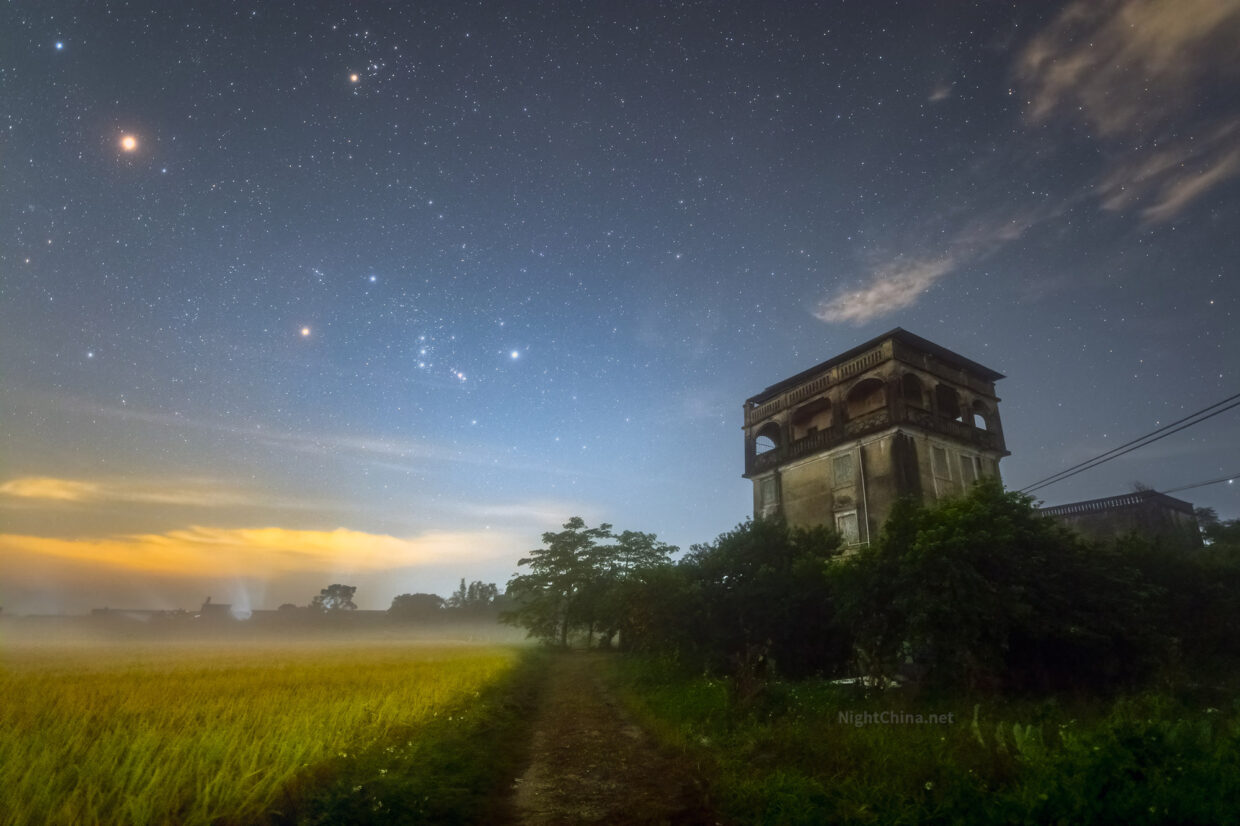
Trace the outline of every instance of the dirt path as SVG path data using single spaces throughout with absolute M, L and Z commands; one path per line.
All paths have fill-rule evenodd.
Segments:
M 644 732 L 625 718 L 620 706 L 598 677 L 607 655 L 577 652 L 554 658 L 534 723 L 530 767 L 516 783 L 513 809 L 521 826 L 548 826 L 552 824 L 714 824 L 689 770 L 659 753 Z

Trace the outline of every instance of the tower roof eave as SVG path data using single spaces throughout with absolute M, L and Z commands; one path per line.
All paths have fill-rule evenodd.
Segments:
M 966 370 L 988 381 L 994 382 L 1006 376 L 908 331 L 897 327 L 828 360 L 770 386 L 746 400 L 746 405 L 759 405 L 782 392 L 804 383 L 812 377 L 834 366 L 848 361 L 887 340 L 893 339 L 930 354 L 941 361 Z

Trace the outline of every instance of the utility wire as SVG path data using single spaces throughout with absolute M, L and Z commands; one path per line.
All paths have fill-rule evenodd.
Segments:
M 1159 492 L 1164 493 L 1169 493 L 1182 491 L 1225 482 L 1230 482 L 1237 478 L 1240 478 L 1240 473 L 1207 481 L 1172 488 Z
M 1235 394 L 1178 420 L 1071 467 L 1022 488 L 1020 492 L 1029 493 L 1083 472 L 1139 448 L 1147 445 L 1227 411 L 1240 405 L 1240 394 Z
M 1226 407 L 1221 409 L 1176 428 L 1142 440 L 1137 440 L 1139 443 L 1122 450 L 1117 449 L 1097 457 L 1085 466 L 1071 472 L 1063 472 L 1058 477 L 1037 484 L 1026 489 L 1022 492 L 1029 493 L 1084 472 L 1142 447 L 1146 446 L 1236 407 L 1240 407 L 1240 400 Z
M 1101 454 L 1029 485 L 1023 491 L 1038 487 L 1074 470 L 1095 463 L 1111 454 L 1142 441 L 1163 431 L 1194 418 L 1206 412 L 1240 398 L 1240 394 L 1236 394 L 1206 407 L 1144 435 Z

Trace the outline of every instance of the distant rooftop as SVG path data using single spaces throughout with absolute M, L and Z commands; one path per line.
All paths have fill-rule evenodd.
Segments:
M 1184 513 L 1191 516 L 1194 512 L 1192 503 L 1154 491 L 1143 490 L 1111 497 L 1083 501 L 1048 507 L 1039 508 L 1040 514 L 1063 517 L 1081 514 L 1103 512 L 1134 507 L 1149 503 Z
M 898 341 L 914 349 L 930 354 L 940 361 L 960 368 L 991 382 L 1004 378 L 1004 375 L 919 336 L 898 327 L 852 348 L 828 360 L 768 387 L 764 390 L 746 400 L 746 404 L 757 405 L 784 391 L 803 384 L 814 376 L 834 366 L 844 363 L 890 339 Z

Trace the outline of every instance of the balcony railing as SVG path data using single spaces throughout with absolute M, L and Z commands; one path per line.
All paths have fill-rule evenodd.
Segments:
M 945 419 L 923 410 L 907 409 L 902 419 L 893 421 L 889 409 L 883 408 L 845 422 L 843 436 L 834 428 L 818 431 L 753 457 L 747 463 L 745 475 L 751 476 L 794 460 L 830 449 L 838 445 L 890 427 L 897 424 L 908 424 L 970 444 L 978 449 L 1001 451 L 1005 450 L 1001 434 L 981 429 L 966 423 Z
M 885 346 L 879 346 L 843 364 L 831 367 L 807 382 L 778 395 L 758 406 L 745 410 L 745 426 L 754 424 L 856 374 L 860 373 L 890 358 L 890 350 Z

